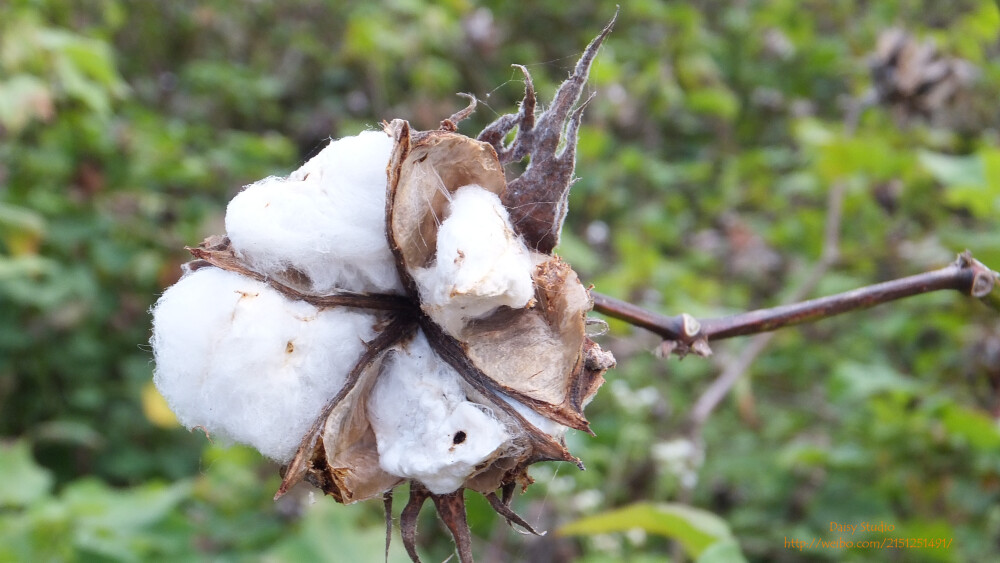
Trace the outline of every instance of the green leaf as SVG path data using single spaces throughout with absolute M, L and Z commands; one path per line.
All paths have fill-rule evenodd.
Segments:
M 739 101 L 733 93 L 727 89 L 719 87 L 717 88 L 704 88 L 696 90 L 688 94 L 686 101 L 688 107 L 692 112 L 714 116 L 726 120 L 733 120 L 739 112 L 740 106 Z
M 947 186 L 964 186 L 985 187 L 987 183 L 985 171 L 982 160 L 977 155 L 961 156 L 946 155 L 923 150 L 918 152 L 918 160 L 938 181 Z
M 993 452 L 1000 448 L 1000 430 L 990 417 L 980 412 L 973 411 L 951 404 L 943 414 L 943 422 L 946 429 L 953 435 L 968 443 L 975 448 L 986 451 Z
M 34 461 L 28 442 L 23 439 L 10 444 L 0 444 L 0 507 L 24 507 L 45 496 L 51 489 L 53 482 L 53 477 L 49 472 Z
M 918 391 L 920 387 L 919 383 L 903 376 L 889 365 L 882 363 L 866 363 L 847 361 L 839 363 L 832 376 L 830 384 L 832 394 L 836 397 L 850 401 L 860 400 L 886 392 L 903 392 L 912 393 Z
M 359 525 L 357 511 L 331 502 L 318 502 L 308 508 L 297 532 L 286 537 L 269 551 L 265 559 L 277 563 L 303 561 L 356 561 L 383 560 L 376 555 L 383 553 L 385 544 L 385 529 L 379 525 Z M 391 547 L 386 561 L 402 563 L 409 560 L 399 543 Z
M 665 504 L 639 503 L 633 505 L 584 518 L 563 526 L 557 533 L 561 535 L 587 535 L 626 531 L 638 528 L 650 533 L 669 537 L 678 541 L 690 557 L 699 558 L 709 547 L 721 542 L 736 543 L 728 524 L 713 513 L 685 505 L 672 503 Z M 712 561 L 723 561 L 721 558 Z
M 695 563 L 745 563 L 746 559 L 743 555 L 736 541 L 720 541 L 710 546 L 696 559 Z

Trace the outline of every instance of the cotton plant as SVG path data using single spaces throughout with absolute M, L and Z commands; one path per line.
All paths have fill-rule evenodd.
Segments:
M 518 113 L 500 117 L 474 139 L 457 133 L 456 124 L 473 112 L 476 100 L 432 131 L 414 131 L 403 119 L 385 123 L 384 128 L 335 141 L 287 177 L 270 177 L 248 186 L 228 203 L 225 236 L 211 236 L 195 249 L 183 277 L 163 294 L 153 310 L 154 382 L 184 425 L 253 447 L 284 465 L 277 498 L 304 480 L 343 503 L 383 497 L 390 512 L 392 489 L 408 481 L 410 498 L 399 519 L 404 546 L 415 562 L 416 513 L 431 498 L 455 539 L 461 562 L 473 560 L 463 502 L 465 489 L 480 492 L 509 523 L 535 531 L 508 507 L 516 488 L 530 485 L 529 465 L 543 460 L 581 462 L 568 451 L 563 437 L 569 428 L 590 432 L 583 411 L 615 360 L 587 335 L 586 326 L 593 299 L 570 266 L 553 253 L 563 223 L 575 161 L 576 137 L 584 104 L 577 104 L 594 57 L 611 24 L 587 48 L 570 78 L 561 85 L 548 109 L 536 115 L 534 89 L 525 70 L 526 94 Z M 520 176 L 507 182 L 503 166 L 529 157 L 531 162 Z M 514 140 L 503 141 L 516 128 Z

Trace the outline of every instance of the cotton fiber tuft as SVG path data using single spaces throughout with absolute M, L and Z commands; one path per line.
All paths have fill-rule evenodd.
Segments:
M 289 300 L 267 285 L 223 269 L 202 268 L 187 275 L 163 294 L 153 310 L 153 344 L 156 360 L 154 381 L 182 424 L 189 428 L 202 427 L 211 435 L 251 445 L 267 456 L 285 462 L 294 454 L 300 440 L 318 416 L 325 402 L 343 386 L 346 374 L 364 351 L 363 339 L 373 338 L 374 317 L 342 308 L 321 310 L 305 302 Z
M 270 177 L 248 186 L 229 203 L 226 215 L 226 230 L 235 250 L 255 271 L 280 278 L 293 269 L 311 279 L 311 291 L 319 293 L 341 290 L 360 292 L 401 292 L 402 288 L 385 235 L 386 172 L 392 141 L 383 131 L 368 131 L 356 136 L 336 140 L 286 178 Z
M 457 490 L 480 464 L 509 445 L 510 436 L 499 421 L 480 406 L 468 400 L 460 384 L 460 376 L 433 352 L 422 332 L 405 349 L 399 350 L 389 359 L 368 401 L 369 419 L 376 435 L 380 466 L 390 474 L 417 480 L 435 494 L 445 494 Z
M 457 189 L 449 206 L 449 213 L 438 229 L 436 260 L 430 267 L 416 270 L 414 274 L 420 293 L 423 307 L 434 320 L 452 334 L 458 336 L 467 320 L 481 317 L 500 307 L 523 308 L 530 302 L 534 294 L 534 287 L 531 275 L 533 266 L 529 252 L 521 239 L 512 229 L 508 212 L 496 195 L 477 185 L 470 185 Z

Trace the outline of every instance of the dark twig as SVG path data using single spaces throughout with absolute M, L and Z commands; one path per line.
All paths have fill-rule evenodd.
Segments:
M 597 293 L 592 293 L 595 311 L 651 331 L 690 350 L 696 343 L 761 333 L 834 316 L 851 311 L 864 309 L 895 300 L 939 290 L 954 290 L 979 299 L 988 297 L 997 282 L 998 274 L 976 260 L 966 251 L 952 264 L 938 270 L 881 283 L 834 295 L 798 303 L 753 311 L 725 317 L 707 319 L 699 321 L 686 314 L 671 317 L 649 311 L 635 305 Z

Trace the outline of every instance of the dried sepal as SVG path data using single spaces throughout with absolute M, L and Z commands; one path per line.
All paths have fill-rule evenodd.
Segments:
M 471 532 L 467 522 L 464 498 L 464 489 L 460 489 L 448 494 L 431 496 L 439 516 L 451 533 L 455 542 L 460 563 L 473 563 L 473 556 L 471 546 Z
M 497 496 L 495 492 L 492 491 L 485 495 L 488 502 L 495 512 L 504 517 L 508 525 L 513 528 L 515 524 L 520 527 L 528 533 L 538 536 L 545 535 L 546 531 L 538 532 L 521 517 L 514 512 L 510 507 L 510 497 L 503 499 Z
M 508 189 L 503 197 L 504 205 L 510 210 L 515 228 L 529 246 L 543 253 L 549 253 L 558 245 L 560 231 L 567 212 L 568 196 L 573 177 L 577 136 L 584 107 L 589 100 L 577 106 L 588 77 L 590 68 L 603 41 L 610 34 L 617 17 L 617 11 L 614 17 L 587 47 L 570 76 L 561 84 L 548 108 L 535 117 L 536 98 L 532 80 L 524 66 L 518 66 L 525 77 L 525 95 L 518 113 L 502 116 L 488 126 L 479 134 L 478 139 L 490 143 L 496 151 L 502 164 L 517 162 L 530 155 L 530 162 L 522 174 L 509 182 Z M 506 145 L 502 141 L 516 126 L 517 132 L 513 141 Z
M 383 494 L 383 505 L 385 520 L 386 531 L 385 546 L 385 562 L 388 563 L 390 547 L 391 547 L 393 523 L 392 513 L 393 507 L 393 492 L 391 489 Z
M 400 518 L 400 525 L 401 535 L 404 547 L 412 561 L 419 563 L 420 559 L 416 549 L 416 539 L 418 518 L 420 510 L 427 499 L 432 495 L 424 486 L 415 481 L 410 481 L 409 496 L 408 501 L 401 513 Z

